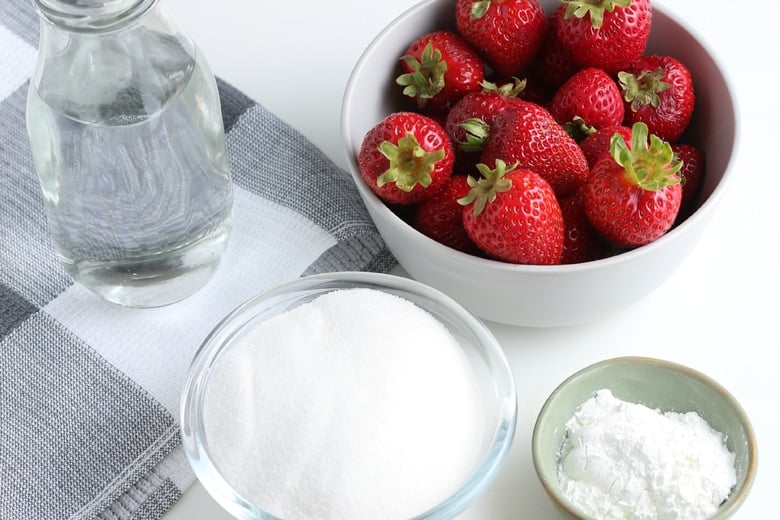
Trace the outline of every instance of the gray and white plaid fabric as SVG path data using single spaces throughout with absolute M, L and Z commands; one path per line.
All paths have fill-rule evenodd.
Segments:
M 231 168 L 235 186 L 234 229 L 229 249 L 215 278 L 195 296 L 172 306 L 151 310 L 130 310 L 105 303 L 71 280 L 57 262 L 49 243 L 40 189 L 31 159 L 25 127 L 25 101 L 37 54 L 38 20 L 28 0 L 0 0 L 0 519 L 8 520 L 90 518 L 113 519 L 158 519 L 194 480 L 180 446 L 177 420 L 180 391 L 192 356 L 203 338 L 224 314 L 247 298 L 274 285 L 310 273 L 340 270 L 388 271 L 395 262 L 376 231 L 349 178 L 304 137 L 224 81 L 219 84 Z

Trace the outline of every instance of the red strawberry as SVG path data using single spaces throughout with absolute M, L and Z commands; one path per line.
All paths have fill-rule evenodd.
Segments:
M 672 144 L 672 149 L 676 156 L 682 163 L 682 167 L 680 171 L 680 175 L 682 182 L 682 198 L 681 207 L 687 207 L 695 198 L 701 185 L 704 174 L 704 156 L 702 151 L 694 145 L 682 143 Z
M 618 125 L 622 123 L 624 115 L 624 105 L 620 90 L 614 80 L 603 70 L 591 67 L 582 69 L 576 73 L 570 78 L 556 91 L 549 109 L 554 118 L 561 124 L 567 127 L 571 126 L 570 133 L 584 124 L 597 130 L 604 127 Z M 575 123 L 575 117 L 581 118 L 579 122 Z
M 363 140 L 358 157 L 359 170 L 367 185 L 384 201 L 395 204 L 407 204 L 421 201 L 430 197 L 441 188 L 446 180 L 451 176 L 454 160 L 454 155 L 451 143 L 443 127 L 434 120 L 421 114 L 410 112 L 397 112 L 389 115 L 368 131 Z
M 591 261 L 605 256 L 607 249 L 588 219 L 584 207 L 584 197 L 581 189 L 576 193 L 559 201 L 564 223 L 564 245 L 561 260 L 561 264 L 571 264 Z
M 482 178 L 478 180 L 468 176 L 471 192 L 459 201 L 464 205 L 463 220 L 466 231 L 479 248 L 496 259 L 513 263 L 544 265 L 559 264 L 562 252 L 564 229 L 561 211 L 553 190 L 545 180 L 531 170 L 519 169 L 514 165 L 508 167 L 502 160 L 496 160 L 496 168 L 492 170 L 482 163 L 478 165 Z
M 436 31 L 417 38 L 409 47 L 401 59 L 403 74 L 396 79 L 397 83 L 404 87 L 403 93 L 416 100 L 418 108 L 428 108 L 432 110 L 446 110 L 466 93 L 479 90 L 484 77 L 484 65 L 481 58 L 458 34 L 448 31 Z
M 625 71 L 618 73 L 626 104 L 626 123 L 630 125 L 638 121 L 646 123 L 651 133 L 669 142 L 676 142 L 683 134 L 691 119 L 695 103 L 695 96 L 691 74 L 684 65 L 672 57 L 655 55 L 642 57 Z
M 421 203 L 414 217 L 413 226 L 420 232 L 442 244 L 457 250 L 471 254 L 478 254 L 479 250 L 466 233 L 463 223 L 463 207 L 457 200 L 466 196 L 471 189 L 465 175 L 455 175 L 446 182 L 442 189 L 430 198 Z
M 558 25 L 558 38 L 572 60 L 581 67 L 598 67 L 613 75 L 625 69 L 643 55 L 648 41 L 651 26 L 652 10 L 649 0 L 560 0 L 567 7 L 563 18 Z
M 445 129 L 455 149 L 457 170 L 468 173 L 476 173 L 474 169 L 483 148 L 489 137 L 490 129 L 494 116 L 504 110 L 509 100 L 514 99 L 525 87 L 525 82 L 515 79 L 513 83 L 509 83 L 499 86 L 491 82 L 483 81 L 483 89 L 478 92 L 470 92 L 460 99 L 448 112 L 445 125 Z
M 503 111 L 507 104 L 507 99 L 516 97 L 525 87 L 525 82 L 515 79 L 514 83 L 509 83 L 499 86 L 494 83 L 483 81 L 481 91 L 468 93 L 455 104 L 448 113 L 445 128 L 453 144 L 457 148 L 467 152 L 474 152 L 481 151 L 489 135 L 489 128 L 492 123 L 494 116 Z M 476 119 L 481 122 L 469 121 Z
M 634 247 L 649 243 L 660 237 L 672 226 L 679 211 L 682 193 L 679 174 L 681 163 L 675 159 L 670 144 L 653 135 L 648 136 L 647 126 L 643 123 L 636 123 L 632 128 L 632 141 L 630 150 L 619 133 L 613 136 L 609 155 L 601 157 L 593 168 L 584 189 L 585 208 L 588 219 L 601 236 L 616 246 Z
M 557 27 L 566 10 L 566 6 L 562 4 L 554 9 L 548 19 L 548 23 L 543 40 L 534 63 L 535 72 L 542 82 L 552 89 L 557 89 L 580 68 L 574 63 L 566 50 L 560 42 L 557 33 Z
M 579 144 L 591 169 L 599 159 L 604 155 L 609 153 L 612 136 L 617 133 L 621 135 L 630 147 L 631 129 L 628 127 L 620 125 L 608 126 L 600 129 L 590 134 L 584 139 Z
M 499 74 L 508 77 L 517 75 L 530 63 L 540 46 L 546 23 L 546 17 L 539 0 L 456 0 L 455 6 L 456 24 L 458 32 L 482 55 L 489 66 Z
M 547 181 L 559 197 L 564 197 L 575 192 L 585 181 L 589 173 L 587 162 L 583 153 L 575 141 L 554 119 L 547 110 L 533 103 L 516 100 L 494 119 L 490 131 L 490 138 L 486 144 L 480 161 L 494 168 L 499 158 L 507 163 L 517 163 L 519 168 L 533 170 Z

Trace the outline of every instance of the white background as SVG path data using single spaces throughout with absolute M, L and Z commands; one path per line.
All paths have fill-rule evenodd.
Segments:
M 777 350 L 780 340 L 775 324 L 780 321 L 778 251 L 780 172 L 776 157 L 780 137 L 778 111 L 769 74 L 780 62 L 774 39 L 777 31 L 769 0 L 756 0 L 742 6 L 724 0 L 676 2 L 656 0 L 656 4 L 686 23 L 716 55 L 734 88 L 739 113 L 740 139 L 732 180 L 713 217 L 711 225 L 690 256 L 663 286 L 640 302 L 598 322 L 570 328 L 534 330 L 491 324 L 511 363 L 517 385 L 519 410 L 517 434 L 507 463 L 491 489 L 460 518 L 468 520 L 553 519 L 557 516 L 537 481 L 530 458 L 530 439 L 535 417 L 549 393 L 568 375 L 594 362 L 619 355 L 653 356 L 685 364 L 715 378 L 739 400 L 752 420 L 759 442 L 759 472 L 750 497 L 734 518 L 743 519 L 774 518 L 780 467 Z M 374 1 L 358 0 L 269 2 L 254 0 L 225 0 L 218 2 L 164 0 L 163 4 L 183 31 L 190 34 L 205 54 L 215 73 L 247 93 L 313 141 L 334 161 L 346 169 L 339 128 L 341 97 L 353 65 L 372 38 L 388 23 L 416 0 Z M 197 482 L 164 518 L 168 520 L 229 519 Z

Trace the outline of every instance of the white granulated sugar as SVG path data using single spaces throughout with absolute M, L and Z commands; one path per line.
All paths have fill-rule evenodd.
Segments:
M 562 447 L 559 468 L 559 482 L 564 493 L 572 502 L 589 515 L 603 520 L 622 519 L 647 520 L 703 520 L 713 516 L 736 482 L 735 457 L 725 446 L 723 435 L 713 429 L 696 413 L 662 413 L 639 404 L 626 402 L 615 398 L 610 390 L 601 390 L 581 406 L 566 425 L 566 437 Z
M 217 362 L 205 397 L 204 420 L 206 440 L 220 474 L 244 497 L 275 517 L 290 519 L 408 519 L 434 506 L 458 489 L 477 462 L 484 432 L 476 373 L 452 334 L 435 318 L 408 300 L 375 290 L 358 288 L 332 292 L 257 325 Z

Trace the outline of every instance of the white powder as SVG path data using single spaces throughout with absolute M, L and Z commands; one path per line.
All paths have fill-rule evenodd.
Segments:
M 735 456 L 725 447 L 723 435 L 713 429 L 696 413 L 663 413 L 638 404 L 625 402 L 615 398 L 609 390 L 600 390 L 595 396 L 584 403 L 566 425 L 566 437 L 562 447 L 558 479 L 564 494 L 584 512 L 599 519 L 672 520 L 704 520 L 714 515 L 737 481 L 734 465 Z
M 430 314 L 405 299 L 370 289 L 348 289 L 329 293 L 258 325 L 218 361 L 205 397 L 204 422 L 206 438 L 215 464 L 227 481 L 244 497 L 276 517 L 287 519 L 408 519 L 428 509 L 455 492 L 477 462 L 484 432 L 478 385 L 474 369 L 451 333 Z

